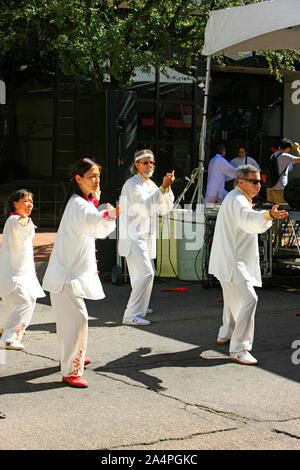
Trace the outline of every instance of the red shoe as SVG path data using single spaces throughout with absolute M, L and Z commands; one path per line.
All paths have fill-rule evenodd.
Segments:
M 91 358 L 89 357 L 85 357 L 84 364 L 85 365 L 86 365 L 90 364 L 91 360 Z
M 69 385 L 69 386 L 81 388 L 85 388 L 88 387 L 88 382 L 83 379 L 82 376 L 75 376 L 67 377 L 63 376 L 62 381 Z

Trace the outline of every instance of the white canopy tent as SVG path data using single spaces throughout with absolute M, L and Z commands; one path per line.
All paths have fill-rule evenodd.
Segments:
M 198 192 L 197 203 L 201 202 L 203 186 L 204 159 L 207 123 L 207 109 L 210 77 L 211 57 L 215 55 L 222 55 L 228 53 L 258 50 L 300 49 L 300 0 L 269 0 L 259 3 L 212 11 L 209 16 L 205 32 L 205 42 L 202 54 L 207 56 L 207 63 L 203 118 L 199 150 L 199 165 L 192 175 L 193 182 L 198 177 L 197 187 L 193 197 Z
M 218 10 L 211 12 L 209 18 L 205 32 L 205 42 L 202 54 L 207 56 L 218 55 L 234 52 L 275 49 L 298 49 L 300 46 L 300 4 L 299 0 L 271 0 L 249 5 Z

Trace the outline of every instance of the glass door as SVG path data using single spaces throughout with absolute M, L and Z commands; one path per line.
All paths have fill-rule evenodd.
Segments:
M 225 143 L 227 150 L 226 158 L 230 160 L 236 157 L 239 147 L 246 147 L 248 155 L 253 157 L 256 160 L 258 160 L 257 151 L 258 147 L 257 143 L 258 125 L 258 109 L 253 106 L 246 106 L 231 104 L 222 104 L 214 103 L 211 108 L 210 129 L 210 157 L 214 155 L 216 146 L 220 143 Z

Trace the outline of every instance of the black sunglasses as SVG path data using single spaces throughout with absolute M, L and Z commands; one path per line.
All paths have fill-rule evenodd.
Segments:
M 255 185 L 261 184 L 261 180 L 256 179 L 240 178 L 241 179 L 242 179 Z
M 150 164 L 151 165 L 155 165 L 155 161 L 145 161 L 141 162 L 136 162 L 144 165 L 146 165 Z

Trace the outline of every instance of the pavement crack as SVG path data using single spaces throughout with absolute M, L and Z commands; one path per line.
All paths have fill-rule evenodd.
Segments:
M 194 408 L 209 413 L 217 415 L 226 419 L 239 422 L 243 424 L 256 423 L 266 424 L 271 423 L 283 423 L 299 419 L 298 417 L 289 418 L 280 420 L 272 419 L 269 420 L 256 418 L 252 417 L 239 415 L 232 412 L 217 409 L 200 404 L 187 402 L 181 399 L 182 398 L 175 397 L 166 393 L 161 390 L 154 389 L 145 385 L 140 385 L 135 383 L 131 383 L 123 379 L 114 377 L 108 374 L 101 372 L 95 372 L 99 375 L 101 375 L 111 380 L 117 381 L 129 386 L 141 389 L 147 389 L 165 398 L 170 399 L 183 405 L 182 409 L 186 412 L 194 415 L 198 416 L 197 413 L 192 411 L 193 410 L 188 410 L 188 407 Z
M 100 372 L 96 372 L 97 375 L 100 375 L 105 377 L 111 380 L 112 380 L 126 384 L 126 385 L 142 389 L 143 389 L 147 388 L 145 386 L 136 384 L 130 383 L 125 380 L 119 379 L 121 378 L 116 378 L 104 373 Z
M 240 429 L 238 428 L 232 428 L 228 429 L 222 429 L 210 431 L 203 432 L 191 433 L 190 435 L 178 437 L 174 437 L 162 439 L 158 439 L 150 442 L 139 442 L 128 444 L 124 444 L 120 446 L 111 447 L 110 450 L 119 450 L 123 448 L 127 448 L 145 446 L 150 446 L 162 443 L 177 441 L 187 441 L 196 437 L 201 436 L 205 436 L 220 433 L 234 431 Z
M 183 405 L 183 410 L 188 413 L 198 415 L 187 409 L 187 407 L 194 407 L 203 411 L 221 416 L 225 418 L 244 423 L 244 424 L 250 421 L 257 422 L 261 421 L 253 418 L 243 417 L 229 412 L 218 410 L 208 407 L 204 405 L 200 405 L 195 403 L 190 403 L 178 398 L 158 390 L 150 389 L 152 388 L 146 387 L 151 391 L 152 391 L 165 398 L 173 400 Z M 113 377 L 107 374 L 96 372 L 97 374 L 102 375 L 107 378 L 116 381 L 123 383 L 129 386 L 134 387 L 141 389 L 147 388 L 143 385 L 131 383 L 123 379 Z
M 30 353 L 27 351 L 22 351 L 24 355 L 25 354 L 31 356 L 37 357 L 45 359 L 47 359 L 56 363 L 58 363 L 57 359 L 51 358 L 51 357 L 38 354 Z
M 283 430 L 276 429 L 272 429 L 271 431 L 277 434 L 282 434 L 298 440 L 300 440 L 300 437 L 298 436 Z

